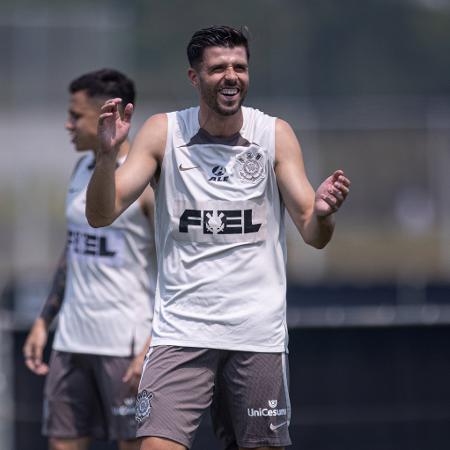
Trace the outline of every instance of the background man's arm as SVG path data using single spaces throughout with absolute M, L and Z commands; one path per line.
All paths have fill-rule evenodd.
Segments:
M 143 368 L 143 364 L 151 342 L 151 337 L 148 337 L 141 351 L 133 358 L 122 379 L 123 382 L 129 384 L 131 388 L 137 392 Z M 149 223 L 149 232 L 154 234 L 154 191 L 149 185 L 147 187 L 139 198 L 140 207 L 148 219 Z
M 167 131 L 167 117 L 164 113 L 156 115 L 147 120 L 137 135 L 125 162 L 116 170 L 115 166 L 117 154 L 121 145 L 127 137 L 131 120 L 132 108 L 130 103 L 125 109 L 124 119 L 121 118 L 117 108 L 121 99 L 114 99 L 105 103 L 99 121 L 99 137 L 101 142 L 100 147 L 96 154 L 96 165 L 87 190 L 86 214 L 89 224 L 94 227 L 108 226 L 131 204 L 138 199 L 156 172 L 162 160 L 165 147 Z
M 334 229 L 334 219 L 333 214 L 339 209 L 349 192 L 350 182 L 345 176 L 342 170 L 337 170 L 320 185 L 315 193 L 306 175 L 300 145 L 291 127 L 287 122 L 277 119 L 276 126 L 276 152 L 275 171 L 279 188 L 284 202 L 293 221 L 306 243 L 317 248 L 323 248 L 331 239 Z
M 140 352 L 133 358 L 122 379 L 123 382 L 129 384 L 131 388 L 137 392 L 139 385 L 140 380 L 142 373 L 144 361 L 151 342 L 151 338 L 149 336 Z
M 66 283 L 67 263 L 67 246 L 66 246 L 60 259 L 53 280 L 50 292 L 43 306 L 28 335 L 23 348 L 23 353 L 26 365 L 30 370 L 39 375 L 45 375 L 48 371 L 48 365 L 43 362 L 43 352 L 48 339 L 48 330 L 51 324 L 58 313 L 62 305 L 64 297 Z

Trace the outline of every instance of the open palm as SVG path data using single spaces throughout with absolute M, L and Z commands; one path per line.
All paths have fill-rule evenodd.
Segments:
M 100 142 L 101 150 L 108 153 L 117 150 L 126 139 L 128 135 L 131 123 L 131 118 L 133 111 L 133 106 L 131 103 L 127 104 L 124 110 L 123 119 L 118 109 L 122 99 L 116 98 L 107 101 L 102 107 L 102 113 L 99 117 L 98 128 L 98 135 Z

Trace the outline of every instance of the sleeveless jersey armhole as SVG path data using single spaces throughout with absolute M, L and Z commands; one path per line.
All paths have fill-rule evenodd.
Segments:
M 167 161 L 170 156 L 172 149 L 172 138 L 173 134 L 172 132 L 174 127 L 175 117 L 175 113 L 171 112 L 166 114 L 167 118 L 167 128 L 166 143 L 163 158 L 161 164 L 161 169 L 160 178 L 161 180 L 166 170 Z M 158 183 L 159 185 L 159 180 Z
M 269 130 L 269 137 L 268 141 L 270 144 L 269 153 L 271 160 L 273 169 L 275 168 L 276 154 L 276 122 L 277 118 L 275 117 L 271 117 L 270 125 Z
M 78 170 L 84 161 L 92 155 L 85 155 L 83 156 L 77 160 L 71 174 L 69 179 L 69 183 L 71 183 L 73 180 Z

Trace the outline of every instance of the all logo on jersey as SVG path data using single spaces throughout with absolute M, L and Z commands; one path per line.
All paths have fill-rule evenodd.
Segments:
M 207 181 L 214 182 L 225 182 L 229 181 L 229 175 L 227 174 L 227 170 L 224 166 L 218 165 L 213 167 L 211 171 L 212 173 L 211 177 Z
M 102 264 L 117 267 L 121 267 L 124 262 L 124 236 L 121 230 L 115 230 L 107 228 L 99 230 L 95 230 L 87 226 L 76 226 L 70 225 L 67 235 L 67 247 L 70 255 L 80 260 L 94 260 Z
M 71 251 L 76 254 L 106 257 L 112 257 L 116 255 L 116 251 L 111 248 L 111 243 L 108 243 L 107 236 L 104 236 L 72 230 L 68 230 L 67 237 L 67 244 L 70 250 Z
M 179 233 L 188 233 L 190 228 L 194 227 L 197 229 L 201 229 L 204 235 L 213 234 L 213 235 L 222 234 L 240 234 L 257 233 L 261 227 L 261 223 L 253 223 L 253 213 L 252 209 L 236 210 L 209 210 L 185 209 L 180 218 L 179 223 Z
M 249 183 L 255 183 L 265 177 L 265 165 L 264 156 L 262 152 L 258 150 L 252 149 L 254 150 L 248 150 L 243 152 L 236 157 L 237 164 L 236 165 L 236 170 L 239 177 L 242 181 Z

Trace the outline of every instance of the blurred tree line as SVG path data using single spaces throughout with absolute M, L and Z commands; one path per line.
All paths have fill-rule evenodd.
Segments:
M 194 30 L 214 24 L 229 24 L 237 27 L 248 26 L 251 38 L 252 95 L 257 97 L 395 95 L 449 95 L 450 88 L 450 0 L 231 0 L 224 2 L 205 0 L 170 0 L 166 1 L 130 0 L 126 2 L 101 0 L 93 3 L 89 0 L 70 1 L 64 0 L 0 0 L 0 46 L 3 70 L 0 79 L 3 85 L 16 83 L 17 69 L 21 71 L 21 62 L 17 65 L 17 53 L 29 52 L 26 58 L 36 67 L 28 75 L 45 70 L 51 73 L 55 90 L 58 94 L 75 73 L 110 64 L 127 71 L 137 80 L 141 98 L 174 102 L 194 96 L 186 77 L 187 60 L 185 54 L 186 45 Z M 9 94 L 7 89 L 1 96 L 5 98 Z M 35 56 L 45 48 L 43 55 Z M 47 91 L 45 99 L 53 94 Z
M 143 78 L 140 84 L 152 98 L 161 94 L 169 85 L 174 94 L 185 88 L 186 82 L 184 67 L 186 66 L 185 47 L 193 31 L 207 25 L 227 23 L 237 26 L 248 25 L 252 39 L 251 70 L 258 75 L 252 78 L 252 94 L 259 96 L 348 96 L 371 95 L 450 95 L 450 1 L 428 0 L 308 0 L 304 1 L 286 0 L 232 0 L 225 3 L 210 1 L 187 2 L 183 0 L 152 2 L 141 0 L 136 5 L 136 22 L 135 61 Z

